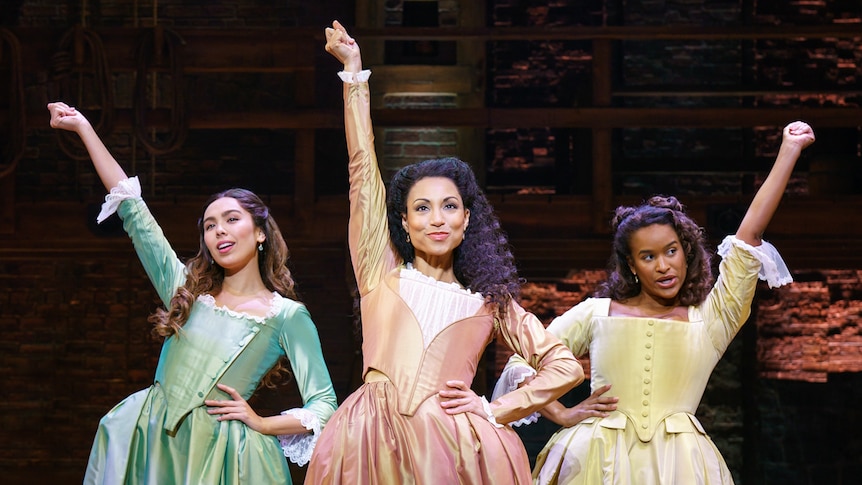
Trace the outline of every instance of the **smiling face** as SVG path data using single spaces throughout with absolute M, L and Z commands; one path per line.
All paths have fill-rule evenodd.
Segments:
M 205 244 L 215 263 L 222 267 L 227 275 L 235 273 L 247 267 L 252 262 L 257 269 L 258 244 L 265 240 L 265 235 L 262 229 L 256 226 L 250 213 L 244 209 L 238 201 L 231 197 L 222 197 L 211 203 L 205 211 L 202 223 L 202 227 Z
M 642 296 L 649 298 L 665 306 L 677 306 L 678 295 L 686 279 L 687 271 L 687 266 L 684 252 L 678 236 L 672 226 L 664 224 L 653 224 L 639 229 L 633 233 L 629 242 L 630 254 L 628 261 L 631 271 L 635 273 L 640 281 L 641 291 Z
M 451 266 L 454 251 L 464 239 L 464 233 L 469 222 L 469 211 L 465 208 L 457 187 L 453 181 L 446 177 L 426 177 L 417 181 L 408 192 L 406 203 L 406 213 L 402 215 L 402 224 L 414 248 L 416 259 L 422 260 L 436 267 Z

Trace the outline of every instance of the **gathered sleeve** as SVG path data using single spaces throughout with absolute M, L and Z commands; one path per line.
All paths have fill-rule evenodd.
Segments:
M 336 397 L 329 373 L 324 360 L 318 333 L 309 313 L 304 305 L 294 303 L 283 323 L 279 341 L 291 364 L 291 368 L 302 398 L 303 404 L 302 408 L 289 409 L 281 413 L 293 415 L 311 433 L 281 435 L 277 436 L 286 457 L 298 465 L 305 465 L 310 459 L 319 435 L 327 422 L 337 407 Z
M 494 398 L 490 405 L 497 423 L 510 423 L 530 415 L 558 398 L 583 381 L 583 369 L 567 347 L 556 337 L 547 331 L 537 317 L 513 302 L 510 306 L 505 319 L 500 322 L 500 335 L 507 345 L 530 367 L 535 370 L 535 376 L 528 384 Z
M 124 229 L 131 239 L 136 252 L 148 276 L 164 305 L 168 307 L 176 291 L 186 280 L 186 267 L 179 259 L 146 205 L 140 196 L 140 186 L 136 177 L 122 181 L 107 197 L 100 216 L 102 220 L 116 211 L 122 220 Z
M 348 239 L 352 265 L 357 281 L 360 296 L 366 295 L 381 281 L 384 276 L 400 262 L 396 252 L 390 243 L 388 229 L 385 185 L 382 180 L 374 145 L 374 138 L 370 112 L 369 87 L 365 76 L 348 79 L 342 76 L 345 80 L 343 93 L 344 99 L 344 118 L 346 139 L 349 156 L 349 199 L 350 205 Z
M 591 339 L 590 334 L 592 316 L 595 308 L 601 300 L 590 298 L 568 310 L 563 314 L 555 318 L 547 328 L 547 332 L 559 339 L 566 348 L 570 349 L 575 357 L 583 356 L 588 352 Z M 508 360 L 495 386 L 491 399 L 496 399 L 505 394 L 515 391 L 528 378 L 537 374 L 533 365 L 519 353 L 515 353 Z M 524 418 L 510 423 L 515 426 L 534 423 L 539 420 L 539 413 L 533 413 Z
M 715 284 L 704 302 L 698 308 L 707 327 L 711 339 L 718 353 L 722 354 L 749 316 L 758 278 L 766 280 L 773 288 L 793 281 L 790 273 L 774 246 L 764 241 L 761 246 L 752 246 L 733 236 L 727 236 L 718 249 L 718 253 L 722 258 L 719 268 L 719 274 Z

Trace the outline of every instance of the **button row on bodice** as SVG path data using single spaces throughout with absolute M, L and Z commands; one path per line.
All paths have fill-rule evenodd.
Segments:
M 649 426 L 647 419 L 650 411 L 649 408 L 650 402 L 648 398 L 651 392 L 651 387 L 650 385 L 652 381 L 651 377 L 652 367 L 651 363 L 653 355 L 653 332 L 651 328 L 654 326 L 654 320 L 648 321 L 648 328 L 645 333 L 644 355 L 645 363 L 644 369 L 645 373 L 644 375 L 642 392 L 644 396 L 642 403 L 641 417 L 645 418 L 640 427 L 646 430 Z

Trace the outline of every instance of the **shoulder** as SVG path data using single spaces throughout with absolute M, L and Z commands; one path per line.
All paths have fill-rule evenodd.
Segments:
M 276 293 L 275 296 L 275 317 L 281 324 L 286 326 L 305 325 L 305 324 L 313 326 L 310 314 L 305 304 Z
M 602 298 L 588 297 L 565 312 L 563 315 L 571 314 L 575 315 L 606 316 L 609 314 L 609 309 L 612 301 L 611 298 Z

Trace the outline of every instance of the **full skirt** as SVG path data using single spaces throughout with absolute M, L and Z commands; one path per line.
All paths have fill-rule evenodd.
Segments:
M 291 484 L 289 468 L 277 438 L 253 431 L 240 421 L 217 421 L 203 406 L 195 408 L 185 418 L 173 437 L 164 428 L 167 404 L 159 386 L 153 386 L 128 397 L 110 411 L 100 422 L 91 451 L 84 481 L 84 485 L 97 484 L 171 485 L 186 484 L 221 485 L 279 483 Z
M 538 456 L 533 475 L 536 484 L 595 485 L 729 485 L 733 483 L 732 477 L 720 453 L 710 438 L 698 426 L 684 432 L 668 432 L 662 423 L 650 441 L 644 442 L 640 440 L 631 422 L 627 420 L 624 429 L 609 428 L 600 425 L 601 420 L 591 418 L 572 427 L 562 429 L 552 436 Z
M 469 413 L 449 415 L 444 412 L 437 397 L 428 398 L 411 417 L 397 412 L 397 395 L 390 381 L 377 381 L 364 384 L 341 405 L 327 424 L 317 443 L 305 480 L 305 484 L 495 484 L 527 484 L 531 481 L 528 457 L 519 436 L 508 426 L 497 428 L 486 419 Z

